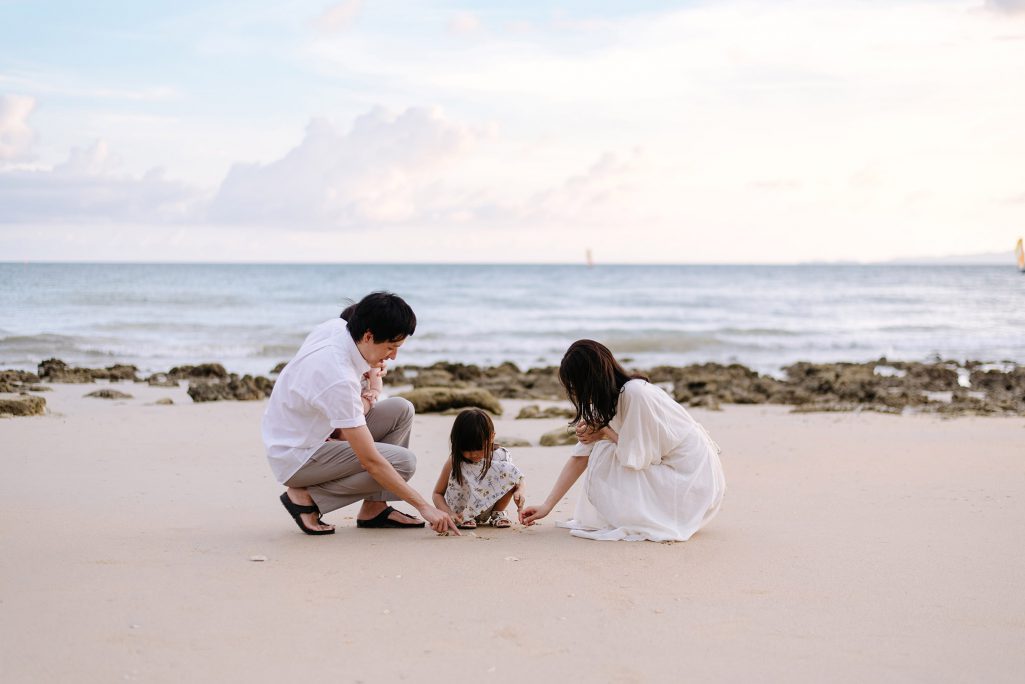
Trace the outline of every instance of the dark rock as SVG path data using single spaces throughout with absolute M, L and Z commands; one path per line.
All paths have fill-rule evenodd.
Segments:
M 455 376 L 447 370 L 431 368 L 427 368 L 419 371 L 412 381 L 413 389 L 425 387 L 446 387 L 465 388 L 470 386 L 469 382 L 462 380 L 457 380 Z
M 577 414 L 574 410 L 569 408 L 550 406 L 542 409 L 537 405 L 527 405 L 522 408 L 515 419 L 535 419 L 566 418 L 571 419 Z
M 229 380 L 229 374 L 221 364 L 217 363 L 206 363 L 195 366 L 182 366 L 173 368 L 167 373 L 168 377 L 179 380 L 184 379 Z
M 717 397 L 713 395 L 705 395 L 692 398 L 689 402 L 689 406 L 692 407 L 704 408 L 710 410 L 718 411 L 722 410 L 721 405 Z
M 106 368 L 106 379 L 110 381 L 137 381 L 137 367 L 133 365 L 117 364 Z
M 475 388 L 426 387 L 411 390 L 398 395 L 412 402 L 417 413 L 441 412 L 447 409 L 473 407 L 482 408 L 496 415 L 502 415 L 502 408 L 496 397 L 486 390 Z
M 954 368 L 947 365 L 942 366 L 919 363 L 905 363 L 901 368 L 906 374 L 903 379 L 904 385 L 922 391 L 951 391 L 959 388 L 958 374 Z
M 125 399 L 133 399 L 132 395 L 117 390 L 109 389 L 98 389 L 83 396 L 88 397 L 112 400 Z
M 0 370 L 0 383 L 23 384 L 31 384 L 40 382 L 40 378 L 35 374 L 27 371 L 8 369 L 6 370 Z
M 228 400 L 238 400 L 242 401 L 261 400 L 269 397 L 274 385 L 273 381 L 263 376 L 257 376 L 245 375 L 240 378 L 237 374 L 232 374 L 223 380 L 216 379 L 206 380 L 195 378 L 190 382 L 187 392 L 194 402 L 202 402 Z
M 525 447 L 529 447 L 534 446 L 527 440 L 522 438 L 505 436 L 498 437 L 496 436 L 494 444 L 508 448 Z
M 166 373 L 156 373 L 146 378 L 146 383 L 151 386 L 164 387 L 178 387 L 180 381 Z
M 155 405 L 173 405 L 173 399 L 165 397 L 156 400 Z
M 385 384 L 394 386 L 397 385 L 405 385 L 411 382 L 405 367 L 396 367 L 388 370 L 383 379 Z
M 469 365 L 457 363 L 438 362 L 422 370 L 431 370 L 447 372 L 455 381 L 468 382 L 478 380 L 482 375 L 481 369 L 475 365 Z
M 542 446 L 559 446 L 576 444 L 578 441 L 574 430 L 568 426 L 554 429 L 545 433 L 540 437 L 539 444 Z
M 283 370 L 287 363 L 288 362 L 279 362 L 270 372 L 270 374 L 275 375 L 280 374 Z
M 706 396 L 725 403 L 755 404 L 768 402 L 779 389 L 777 380 L 759 374 L 739 364 L 724 365 L 715 363 L 695 364 L 677 369 L 658 367 L 655 375 L 659 382 L 665 382 L 671 377 L 674 383 L 673 396 L 676 401 L 694 406 Z
M 52 358 L 41 362 L 38 367 L 38 378 L 57 383 L 80 384 L 86 384 L 94 382 L 94 370 L 70 367 L 59 359 Z M 95 368 L 95 372 L 102 372 Z
M 565 399 L 565 394 L 557 375 L 557 367 L 533 368 L 524 373 L 511 363 L 506 363 L 499 366 L 485 369 L 477 384 L 501 398 L 558 400 Z
M 45 415 L 46 402 L 44 398 L 30 395 L 18 395 L 12 396 L 0 397 L 0 414 L 19 416 L 26 416 Z

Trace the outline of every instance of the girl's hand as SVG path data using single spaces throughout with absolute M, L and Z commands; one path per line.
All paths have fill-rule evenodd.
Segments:
M 551 508 L 544 504 L 537 506 L 528 506 L 519 510 L 519 520 L 522 525 L 529 526 L 538 520 L 547 516 L 550 512 Z
M 520 485 L 516 490 L 513 495 L 513 501 L 516 507 L 518 512 L 522 513 L 525 503 L 525 493 Z
M 388 372 L 383 363 L 379 366 L 373 367 L 363 375 L 367 380 L 367 390 L 374 391 L 380 393 L 383 389 L 383 376 Z

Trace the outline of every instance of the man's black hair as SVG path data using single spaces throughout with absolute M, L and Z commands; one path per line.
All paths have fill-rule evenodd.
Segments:
M 359 342 L 366 332 L 370 332 L 375 343 L 399 341 L 413 334 L 416 327 L 416 317 L 412 309 L 401 297 L 389 292 L 373 292 L 355 304 L 348 306 L 340 316 L 347 321 L 347 327 L 354 341 Z

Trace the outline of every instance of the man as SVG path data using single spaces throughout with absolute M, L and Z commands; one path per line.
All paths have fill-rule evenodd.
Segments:
M 407 303 L 392 293 L 374 292 L 344 311 L 343 318 L 330 320 L 316 327 L 278 377 L 263 418 L 262 432 L 268 458 L 276 479 L 288 488 L 279 498 L 304 533 L 315 535 L 334 534 L 334 527 L 323 522 L 321 515 L 363 499 L 357 518 L 357 527 L 422 528 L 426 523 L 388 506 L 387 501 L 401 499 L 412 505 L 435 531 L 458 533 L 451 517 L 431 505 L 406 483 L 415 471 L 416 459 L 408 447 L 414 411 L 410 402 L 399 397 L 379 401 L 386 361 L 395 359 L 400 346 L 416 329 L 416 317 Z

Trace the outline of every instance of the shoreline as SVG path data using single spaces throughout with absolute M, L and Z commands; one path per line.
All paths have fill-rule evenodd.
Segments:
M 790 405 L 795 412 L 845 412 L 866 410 L 884 413 L 934 413 L 944 415 L 1025 415 L 1025 366 L 1010 362 L 956 361 L 906 362 L 882 358 L 872 362 L 796 363 L 784 367 L 782 377 L 761 374 L 740 364 L 707 363 L 637 369 L 627 367 L 658 385 L 684 406 L 719 410 L 724 404 Z M 44 398 L 48 386 L 55 384 L 92 384 L 98 381 L 168 387 L 185 383 L 192 401 L 257 400 L 269 397 L 276 375 L 286 364 L 282 361 L 265 376 L 233 374 L 218 363 L 182 366 L 145 376 L 133 365 L 116 364 L 102 368 L 71 367 L 56 358 L 39 362 L 36 372 L 0 368 L 0 393 L 8 402 L 21 393 Z M 427 366 L 396 364 L 384 380 L 391 390 L 413 389 L 422 395 L 449 391 L 441 405 L 432 400 L 423 405 L 438 411 L 472 405 L 487 408 L 499 400 L 516 399 L 560 401 L 566 399 L 554 366 L 521 369 L 511 362 L 482 367 L 472 364 L 440 362 Z M 451 393 L 464 395 L 453 405 Z M 0 414 L 13 411 L 0 405 Z

